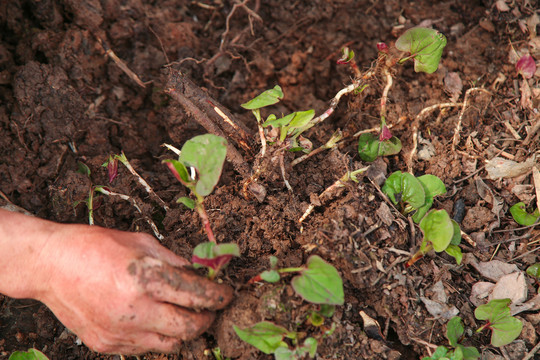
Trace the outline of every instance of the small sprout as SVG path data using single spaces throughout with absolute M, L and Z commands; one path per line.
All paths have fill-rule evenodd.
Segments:
M 227 143 L 225 139 L 211 134 L 205 134 L 193 138 L 187 141 L 182 148 L 178 160 L 168 159 L 163 161 L 176 178 L 179 181 L 191 191 L 196 199 L 181 197 L 176 201 L 194 210 L 198 213 L 202 221 L 208 237 L 211 242 L 216 242 L 203 203 L 204 197 L 210 194 L 219 181 L 227 151 Z
M 383 42 L 378 42 L 376 46 L 379 52 L 388 53 L 389 49 L 387 44 Z
M 336 63 L 339 64 L 347 64 L 353 60 L 355 55 L 353 50 L 349 49 L 348 47 L 344 47 L 343 49 L 342 47 L 342 57 L 339 59 L 338 59 Z
M 26 352 L 20 351 L 16 351 L 11 354 L 8 360 L 49 360 L 49 358 L 41 352 L 37 350 L 32 348 L 33 349 L 30 349 Z
M 90 178 L 91 174 L 91 170 L 90 169 L 87 165 L 82 162 L 78 162 L 77 165 L 78 167 L 77 172 Z
M 520 58 L 516 64 L 516 69 L 518 73 L 522 75 L 524 79 L 529 79 L 533 77 L 536 71 L 536 65 L 535 61 L 533 57 L 529 55 L 525 55 Z
M 112 183 L 114 180 L 118 175 L 118 160 L 116 156 L 115 156 L 110 155 L 108 159 L 102 166 L 106 167 L 107 169 L 109 183 Z
M 359 138 L 358 149 L 359 155 L 362 160 L 368 162 L 373 162 L 380 156 L 386 156 L 398 154 L 402 147 L 401 141 L 397 137 L 393 136 L 387 139 L 385 138 L 390 134 L 384 132 L 384 128 L 379 137 L 369 133 L 362 134 Z M 381 140 L 382 137 L 385 140 Z
M 514 220 L 520 225 L 525 226 L 529 226 L 535 224 L 540 218 L 540 210 L 538 208 L 531 212 L 528 212 L 526 206 L 523 202 L 519 202 L 512 206 L 509 210 Z
M 214 279 L 221 269 L 225 267 L 229 263 L 233 256 L 239 257 L 240 253 L 238 245 L 233 243 L 226 243 L 217 245 L 211 241 L 197 245 L 194 250 L 191 261 L 195 268 L 207 267 L 209 272 L 208 275 L 210 279 Z
M 404 215 L 418 209 L 424 205 L 426 201 L 426 197 L 424 187 L 420 181 L 413 175 L 409 173 L 403 173 L 400 171 L 396 171 L 389 176 L 383 185 L 382 190 L 398 208 Z
M 475 311 L 475 318 L 479 320 L 487 320 L 487 323 L 479 328 L 476 332 L 480 332 L 486 329 L 492 330 L 491 344 L 496 347 L 500 347 L 509 344 L 519 336 L 522 330 L 523 326 L 521 321 L 511 315 L 510 307 L 511 299 L 495 299 L 484 305 L 479 306 Z
M 425 357 L 421 360 L 442 360 L 446 359 L 451 360 L 475 360 L 479 358 L 480 354 L 476 348 L 472 347 L 466 347 L 460 344 L 462 338 L 464 333 L 464 327 L 460 317 L 453 317 L 447 324 L 446 336 L 452 349 L 451 350 L 444 346 L 439 346 L 431 357 Z
M 414 67 L 416 72 L 424 72 L 429 74 L 434 72 L 437 70 L 442 54 L 443 50 L 446 45 L 447 41 L 446 37 L 441 33 L 436 30 L 428 28 L 416 27 L 408 30 L 398 38 L 395 44 L 396 48 L 401 51 L 408 52 L 409 56 L 400 60 L 401 63 L 411 58 L 414 59 Z
M 255 347 L 267 355 L 275 352 L 280 347 L 288 348 L 288 345 L 282 340 L 286 337 L 290 339 L 296 339 L 297 335 L 295 332 L 291 332 L 284 328 L 267 321 L 263 321 L 245 329 L 241 329 L 235 325 L 233 327 L 237 335 L 244 341 Z

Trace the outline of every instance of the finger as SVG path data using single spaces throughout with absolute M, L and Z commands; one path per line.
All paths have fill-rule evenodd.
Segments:
M 144 325 L 148 325 L 148 330 L 170 337 L 177 338 L 183 340 L 190 340 L 196 338 L 207 330 L 211 325 L 215 318 L 215 314 L 209 311 L 196 312 L 168 303 L 160 303 L 158 307 L 149 312 L 149 316 Z
M 115 346 L 113 351 L 106 351 L 106 353 L 112 353 L 128 355 L 139 355 L 147 352 L 170 353 L 176 352 L 180 349 L 182 342 L 181 340 L 173 337 L 169 337 L 161 334 L 148 332 L 149 333 L 133 334 L 134 339 L 133 344 L 124 344 Z
M 161 245 L 157 239 L 150 235 L 145 233 L 138 233 L 139 240 L 146 245 L 149 256 L 159 259 L 173 266 L 180 267 L 190 265 L 189 261 L 183 258 L 178 256 L 171 251 Z
M 216 310 L 224 308 L 231 300 L 233 296 L 233 291 L 229 286 L 215 283 L 205 278 L 200 277 L 193 272 L 188 270 L 171 266 L 165 263 L 159 264 L 156 259 L 146 257 L 139 260 L 136 269 L 136 275 L 139 283 L 147 293 L 155 299 L 188 308 Z

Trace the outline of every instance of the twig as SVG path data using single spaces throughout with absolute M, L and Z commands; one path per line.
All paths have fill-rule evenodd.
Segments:
M 98 42 L 101 46 L 105 52 L 108 57 L 112 59 L 117 66 L 129 77 L 139 85 L 143 88 L 146 88 L 145 83 L 140 79 L 138 75 L 133 72 L 126 64 L 123 60 L 118 57 L 114 52 L 106 43 L 105 41 L 98 36 L 96 36 Z
M 286 174 L 284 164 L 284 156 L 283 152 L 280 152 L 279 157 L 279 163 L 283 180 L 284 180 L 285 186 L 286 186 L 288 190 L 292 192 L 293 190 L 286 177 Z
M 121 163 L 129 170 L 131 174 L 135 176 L 140 184 L 144 187 L 147 193 L 157 201 L 166 211 L 170 210 L 169 206 L 157 195 L 152 188 L 137 172 L 132 166 L 129 161 L 125 155 L 123 150 L 121 154 L 118 158 Z
M 462 121 L 464 113 L 467 108 L 467 107 L 469 100 L 470 94 L 475 91 L 482 91 L 492 96 L 492 93 L 482 88 L 471 88 L 466 91 L 464 98 L 463 105 L 463 106 L 459 114 L 458 119 L 454 133 L 452 144 L 452 151 L 454 152 L 456 147 L 460 140 L 460 134 Z
M 227 122 L 216 112 L 215 108 L 218 108 L 230 121 L 233 115 L 226 113 L 229 112 L 222 107 L 215 106 L 219 103 L 207 94 L 179 71 L 171 69 L 168 80 L 166 92 L 183 107 L 186 111 L 192 115 L 194 119 L 210 133 L 226 138 L 231 138 L 237 143 L 247 150 L 251 148 L 247 144 L 248 139 L 241 138 L 246 132 L 241 133 L 235 130 L 234 126 Z M 250 171 L 243 157 L 232 143 L 228 141 L 227 148 L 227 158 L 233 165 L 243 178 L 248 178 L 250 175 Z M 237 127 L 239 123 L 235 123 Z
M 155 236 L 161 241 L 164 241 L 164 236 L 160 234 L 159 230 L 151 218 L 150 218 L 143 213 L 141 208 L 138 204 L 136 199 L 127 195 L 111 191 L 101 186 L 95 187 L 95 191 L 103 194 L 109 196 L 116 196 L 126 201 L 130 202 L 145 219 L 153 231 Z
M 540 342 L 538 343 L 537 343 L 535 347 L 529 352 L 525 355 L 522 360 L 529 360 L 533 358 L 536 353 L 540 350 Z

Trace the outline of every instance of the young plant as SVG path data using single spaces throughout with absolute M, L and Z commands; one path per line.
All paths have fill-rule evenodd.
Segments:
M 445 346 L 438 346 L 432 356 L 428 357 L 423 357 L 422 360 L 477 360 L 481 355 L 475 347 L 466 347 L 460 344 L 464 333 L 464 327 L 460 317 L 453 317 L 447 324 L 446 336 L 449 342 L 450 349 Z
M 508 344 L 515 340 L 521 333 L 523 326 L 522 322 L 518 319 L 512 316 L 510 308 L 511 300 L 509 299 L 495 299 L 484 305 L 479 306 L 475 311 L 475 318 L 479 320 L 487 320 L 487 323 L 480 327 L 477 331 L 478 332 L 488 329 L 492 331 L 491 344 L 496 347 L 500 347 Z
M 461 264 L 462 254 L 459 245 L 461 241 L 461 231 L 458 223 L 450 218 L 446 210 L 435 210 L 429 211 L 432 206 L 435 197 L 446 193 L 445 185 L 438 177 L 428 174 L 417 177 L 409 173 L 404 173 L 397 171 L 389 176 L 383 185 L 382 190 L 403 215 L 413 213 L 412 218 L 414 222 L 419 224 L 424 236 L 419 251 L 407 262 L 406 267 L 410 266 L 432 249 L 439 253 L 443 251 L 455 258 L 457 263 Z
M 271 269 L 263 272 L 249 281 L 251 283 L 263 280 L 272 283 L 278 282 L 283 274 L 296 272 L 300 274 L 292 279 L 291 283 L 293 288 L 297 294 L 307 301 L 315 304 L 338 305 L 343 305 L 344 301 L 343 282 L 336 269 L 317 255 L 309 257 L 305 266 L 301 267 L 281 268 L 277 269 L 277 258 L 270 256 L 270 261 Z
M 312 311 L 308 317 L 311 324 L 317 327 L 321 327 L 325 317 L 331 317 L 335 310 L 335 305 L 343 305 L 344 301 L 343 282 L 336 269 L 317 255 L 313 255 L 308 260 L 305 266 L 290 268 L 277 268 L 277 258 L 270 256 L 270 270 L 264 271 L 249 281 L 251 283 L 258 281 L 266 281 L 272 283 L 279 282 L 281 274 L 300 273 L 292 279 L 291 284 L 296 293 L 305 300 L 318 305 L 318 309 Z M 315 337 L 307 337 L 300 346 L 298 342 L 298 333 L 289 331 L 283 327 L 264 321 L 245 329 L 234 326 L 234 330 L 241 339 L 267 354 L 274 354 L 276 360 L 291 360 L 304 358 L 307 354 L 311 357 L 315 356 L 318 342 Z M 335 323 L 332 328 L 324 331 L 322 338 L 331 335 L 335 329 Z M 290 339 L 294 346 L 292 350 L 284 340 L 286 338 Z
M 535 224 L 540 218 L 540 209 L 536 209 L 529 212 L 526 206 L 523 202 L 518 202 L 509 209 L 510 212 L 514 220 L 520 225 L 525 226 L 529 226 Z
M 11 354 L 8 360 L 49 360 L 49 359 L 46 355 L 39 351 L 33 348 L 31 348 L 26 352 L 20 351 L 16 351 Z
M 363 134 L 359 137 L 358 150 L 359 154 L 362 160 L 370 162 L 381 156 L 393 155 L 399 153 L 402 147 L 401 141 L 396 137 L 392 135 L 386 122 L 387 112 L 386 106 L 387 102 L 388 94 L 393 82 L 390 70 L 395 64 L 401 64 L 410 59 L 413 59 L 415 71 L 419 72 L 432 73 L 437 70 L 442 54 L 443 49 L 446 45 L 447 41 L 445 36 L 436 30 L 427 28 L 417 27 L 408 30 L 397 39 L 395 47 L 406 54 L 399 57 L 393 57 L 390 50 L 386 44 L 378 42 L 377 46 L 379 53 L 378 63 L 382 68 L 382 72 L 386 78 L 386 84 L 381 99 L 380 124 L 380 131 L 378 136 L 369 133 Z M 340 63 L 354 63 L 354 53 L 351 51 L 346 51 Z
M 405 215 L 414 212 L 413 217 L 414 223 L 419 223 L 432 206 L 435 197 L 446 193 L 446 189 L 444 184 L 438 177 L 428 174 L 417 177 L 409 173 L 404 173 L 397 171 L 389 176 L 383 185 L 382 190 L 398 208 L 401 213 Z
M 193 138 L 189 140 L 183 145 L 178 160 L 168 159 L 163 161 L 168 167 L 176 178 L 178 180 L 189 189 L 195 198 L 181 197 L 176 201 L 183 204 L 189 208 L 196 211 L 200 217 L 210 242 L 216 242 L 203 202 L 205 197 L 211 193 L 219 180 L 226 155 L 227 147 L 226 140 L 218 136 L 210 134 L 205 134 Z
M 314 337 L 309 337 L 305 339 L 302 345 L 298 345 L 298 333 L 284 328 L 267 321 L 262 321 L 248 328 L 242 329 L 234 325 L 234 329 L 237 335 L 244 341 L 255 347 L 266 354 L 274 354 L 276 360 L 291 360 L 304 358 L 307 354 L 311 357 L 315 356 L 317 345 L 317 341 Z M 286 338 L 292 340 L 296 346 L 292 351 L 284 340 Z
M 194 268 L 206 267 L 208 270 L 208 278 L 212 280 L 216 277 L 220 270 L 226 266 L 229 263 L 233 256 L 239 257 L 240 253 L 238 245 L 233 243 L 219 244 L 219 245 L 212 242 L 206 242 L 198 245 L 194 249 L 191 261 L 193 264 Z

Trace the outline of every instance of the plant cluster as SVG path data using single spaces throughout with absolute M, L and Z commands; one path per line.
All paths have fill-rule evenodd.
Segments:
M 266 281 L 272 283 L 278 282 L 283 274 L 292 273 L 299 273 L 290 281 L 295 293 L 306 301 L 318 305 L 317 309 L 313 310 L 308 317 L 309 323 L 318 328 L 322 326 L 326 318 L 330 318 L 334 313 L 336 305 L 343 305 L 344 299 L 343 282 L 336 269 L 317 255 L 309 257 L 305 266 L 290 268 L 277 268 L 277 258 L 270 256 L 270 270 L 263 271 L 249 282 Z M 290 360 L 304 358 L 307 354 L 311 357 L 315 356 L 318 342 L 317 336 L 300 339 L 300 332 L 290 331 L 283 327 L 267 321 L 263 321 L 244 329 L 234 326 L 235 333 L 244 341 L 252 345 L 266 354 L 273 354 L 277 360 Z M 335 328 L 335 323 L 331 328 L 322 331 L 318 338 L 321 339 L 332 334 Z M 287 339 L 292 343 L 292 348 L 285 340 Z
M 446 210 L 431 210 L 435 197 L 446 193 L 446 188 L 444 184 L 438 177 L 428 174 L 417 177 L 409 173 L 397 171 L 389 176 L 383 185 L 382 190 L 403 215 L 412 214 L 413 221 L 418 224 L 424 235 L 419 251 L 408 261 L 407 266 L 411 265 L 432 249 L 439 253 L 443 251 L 455 258 L 457 263 L 461 264 L 462 253 L 459 247 L 461 240 L 461 231 L 458 223 L 450 217 Z
M 500 347 L 508 344 L 515 340 L 521 333 L 523 326 L 522 322 L 511 315 L 510 305 L 511 299 L 494 299 L 488 303 L 477 307 L 474 313 L 476 319 L 488 321 L 475 331 L 478 333 L 487 329 L 492 331 L 491 340 L 491 346 Z M 453 317 L 447 324 L 446 336 L 449 342 L 450 348 L 443 346 L 439 346 L 431 356 L 422 358 L 422 360 L 477 360 L 480 356 L 479 351 L 474 347 L 465 347 L 462 343 L 464 336 L 464 328 L 461 317 Z

